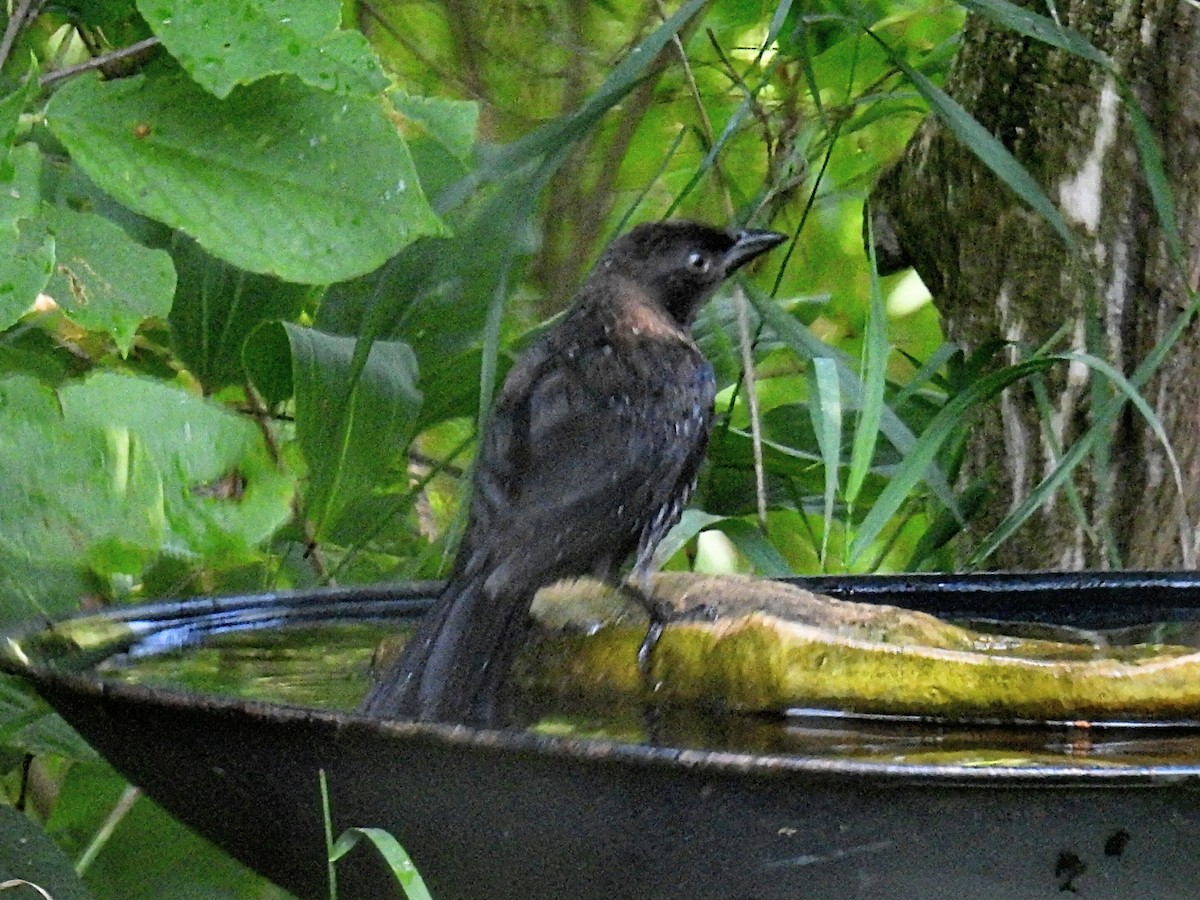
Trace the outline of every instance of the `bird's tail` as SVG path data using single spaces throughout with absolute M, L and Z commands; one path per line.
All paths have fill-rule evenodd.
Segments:
M 528 613 L 533 592 L 524 591 L 497 593 L 486 587 L 484 572 L 460 573 L 449 582 L 395 662 L 374 683 L 360 707 L 360 712 L 380 718 L 410 718 L 425 721 L 458 722 L 480 725 L 498 725 L 502 717 L 508 674 L 528 632 Z

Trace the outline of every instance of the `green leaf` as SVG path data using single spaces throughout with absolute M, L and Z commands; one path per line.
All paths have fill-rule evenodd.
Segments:
M 974 381 L 945 405 L 929 423 L 914 446 L 905 452 L 903 461 L 891 478 L 860 525 L 850 549 L 850 560 L 856 559 L 878 539 L 913 489 L 935 462 L 938 451 L 950 436 L 963 427 L 962 419 L 969 409 L 998 393 L 1010 384 L 1033 373 L 1044 371 L 1058 363 L 1056 359 L 1038 358 L 1008 367 Z
M 47 835 L 22 813 L 5 804 L 0 804 L 0 883 L 15 881 L 28 885 L 13 884 L 10 889 L 0 890 L 6 898 L 13 900 L 29 900 L 40 897 L 51 897 L 55 900 L 89 900 L 92 896 L 75 873 L 72 864 Z
M 0 745 L 35 754 L 51 754 L 74 760 L 95 761 L 100 758 L 95 751 L 22 680 L 14 676 L 0 675 Z
M 420 124 L 431 136 L 457 159 L 465 162 L 472 152 L 475 142 L 479 113 L 479 103 L 472 101 L 465 101 L 436 97 L 428 97 L 408 94 L 400 89 L 388 94 L 397 111 L 407 119 Z
M 364 361 L 360 357 L 367 344 L 354 338 L 331 335 L 291 323 L 283 323 L 292 350 L 297 436 L 309 465 L 309 486 L 305 504 L 310 518 L 316 523 L 318 536 L 325 536 L 343 512 L 360 498 L 370 493 L 385 478 L 387 459 L 399 457 L 406 451 L 421 404 L 421 393 L 416 389 L 417 361 L 407 344 L 397 341 L 375 341 Z
M 138 0 L 138 9 L 162 44 L 197 82 L 221 99 L 227 96 L 236 85 L 245 85 L 269 75 L 292 74 L 315 88 L 345 94 L 377 94 L 389 83 L 362 33 L 338 30 L 341 14 L 340 0 L 309 0 L 300 4 L 286 0 L 241 0 L 232 7 L 228 0 Z
M 804 359 L 827 357 L 833 360 L 837 366 L 844 393 L 851 404 L 863 404 L 864 387 L 845 359 L 845 354 L 825 344 L 803 324 L 780 308 L 776 301 L 755 287 L 752 282 L 745 282 L 748 297 L 766 325 L 795 352 Z M 911 430 L 886 403 L 882 408 L 879 428 L 896 450 L 907 458 L 918 441 Z M 944 473 L 934 464 L 923 469 L 923 477 L 940 502 L 957 515 L 958 507 Z
M 874 459 L 883 411 L 889 348 L 887 336 L 887 316 L 880 286 L 870 214 L 866 216 L 870 282 L 870 300 L 863 351 L 862 369 L 864 373 L 862 401 L 856 423 L 845 495 L 846 502 L 852 506 L 857 498 Z
M 104 332 L 112 336 L 123 356 L 128 354 L 139 324 L 146 318 L 167 316 L 177 280 L 169 253 L 145 247 L 132 240 L 119 226 L 96 214 L 76 212 L 68 208 L 46 206 L 40 223 L 54 236 L 55 258 L 54 272 L 45 289 L 68 317 L 87 329 Z
M 353 827 L 342 833 L 334 845 L 330 854 L 331 861 L 338 860 L 355 847 L 361 838 L 367 838 L 380 854 L 403 889 L 408 900 L 432 900 L 430 893 L 415 865 L 400 843 L 387 831 L 376 828 L 365 828 Z
M 532 200 L 537 194 L 537 180 L 525 173 L 515 174 L 492 191 L 481 192 L 451 214 L 454 236 L 410 246 L 377 271 L 358 279 L 331 286 L 317 312 L 316 325 L 321 331 L 354 336 L 375 335 L 403 339 L 418 357 L 423 378 L 438 378 L 452 359 L 476 348 L 498 293 L 509 282 L 515 256 L 532 252 Z M 479 405 L 479 377 L 471 384 L 442 384 L 444 388 L 473 390 L 472 410 Z M 436 397 L 438 392 L 431 386 L 429 396 Z
M 842 411 L 840 386 L 834 361 L 826 357 L 817 357 L 812 360 L 813 374 L 808 407 L 821 457 L 824 471 L 823 512 L 824 526 L 820 556 L 823 563 L 827 557 L 828 534 L 832 531 L 833 513 L 837 494 L 841 451 Z
M 164 534 L 163 491 L 159 476 L 143 441 L 122 423 L 103 418 L 89 423 L 61 415 L 54 393 L 25 376 L 11 376 L 0 381 L 0 568 L 6 568 L 5 560 L 34 567 L 88 567 L 97 572 L 137 574 L 158 551 Z
M 191 239 L 178 234 L 170 247 L 178 278 L 170 319 L 174 346 L 182 360 L 209 392 L 229 384 L 242 384 L 246 377 L 243 361 L 243 349 L 251 332 L 262 322 L 279 319 L 294 319 L 314 292 L 314 288 L 244 271 L 212 256 Z M 291 393 L 289 379 L 285 397 Z
M 86 885 L 97 897 L 130 900 L 224 900 L 231 898 L 257 898 L 261 900 L 284 900 L 289 896 L 246 868 L 164 811 L 146 795 L 139 796 L 116 821 L 108 821 L 126 795 L 127 781 L 104 763 L 72 765 L 60 790 L 47 829 L 59 845 L 78 858 L 88 849 L 94 853 L 84 875 Z
M 85 561 L 74 556 L 69 562 L 57 561 L 42 562 L 27 555 L 18 558 L 0 551 L 0 626 L 14 625 L 35 617 L 42 619 L 57 618 L 78 611 L 81 598 L 98 593 L 95 575 L 87 568 Z
M 210 562 L 221 558 L 239 560 L 254 558 L 256 546 L 273 534 L 290 516 L 293 481 L 272 458 L 254 421 L 237 415 L 220 405 L 164 383 L 104 371 L 61 390 L 61 401 L 67 418 L 74 426 L 117 428 L 136 437 L 162 474 L 162 488 L 168 526 L 164 550 L 181 555 L 204 555 Z
M 47 122 L 78 164 L 102 188 L 129 208 L 187 232 L 210 252 L 242 268 L 298 282 L 324 284 L 370 272 L 418 236 L 444 233 L 422 192 L 406 146 L 377 103 L 361 97 L 336 96 L 288 79 L 268 79 L 238 90 L 219 101 L 182 75 L 152 78 L 140 76 L 106 82 L 87 77 L 75 78 L 57 92 L 47 108 Z
M 1062 25 L 1052 19 L 1003 0 L 959 0 L 960 5 L 989 19 L 998 25 L 1109 68 L 1111 64 L 1107 57 L 1097 49 L 1078 31 Z
M 55 253 L 54 239 L 42 228 L 28 220 L 38 215 L 41 208 L 39 183 L 42 171 L 40 150 L 32 144 L 25 144 L 7 153 L 0 145 L 0 330 L 8 328 L 30 309 L 50 278 L 53 268 Z
M 42 176 L 42 155 L 38 147 L 32 144 L 25 144 L 14 149 L 0 165 L 0 226 L 14 224 L 19 220 L 33 218 L 39 214 L 41 206 L 40 180 Z
M 0 223 L 0 330 L 8 328 L 31 308 L 37 297 L 49 281 L 53 270 L 55 251 L 53 236 L 45 234 L 41 229 L 14 224 Z
M 11 93 L 0 100 L 0 181 L 4 180 L 8 173 L 5 166 L 10 152 L 15 144 L 20 116 L 25 111 L 33 97 L 35 97 L 39 89 L 36 69 L 31 69 L 24 83 Z
M 756 573 L 764 577 L 774 578 L 790 576 L 794 573 L 791 567 L 767 537 L 756 525 L 739 518 L 726 518 L 714 527 L 728 536 L 740 552 L 754 565 Z

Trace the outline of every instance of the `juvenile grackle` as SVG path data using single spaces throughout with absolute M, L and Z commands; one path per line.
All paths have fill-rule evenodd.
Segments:
M 538 588 L 565 577 L 589 575 L 612 582 L 626 559 L 634 553 L 633 578 L 645 585 L 655 545 L 678 520 L 694 488 L 710 432 L 715 385 L 713 371 L 690 337 L 690 326 L 697 311 L 733 271 L 785 240 L 784 235 L 764 230 L 725 231 L 690 222 L 671 221 L 638 226 L 607 247 L 566 315 L 518 360 L 505 381 L 481 440 L 468 523 L 448 584 L 394 664 L 373 686 L 361 708 L 373 716 L 498 725 L 506 679 L 527 632 L 530 603 Z

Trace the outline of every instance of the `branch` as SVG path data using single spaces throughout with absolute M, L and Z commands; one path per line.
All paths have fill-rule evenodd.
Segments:
M 84 62 L 50 72 L 40 78 L 39 83 L 41 87 L 46 87 L 86 71 L 97 69 L 102 69 L 112 63 L 136 56 L 159 45 L 160 41 L 157 37 L 153 36 L 136 43 L 92 58 Z
M 0 69 L 6 63 L 16 39 L 22 28 L 37 15 L 44 0 L 19 0 L 17 6 L 8 22 L 3 36 L 0 40 Z

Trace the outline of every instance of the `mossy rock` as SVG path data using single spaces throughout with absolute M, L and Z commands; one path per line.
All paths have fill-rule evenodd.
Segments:
M 528 690 L 593 702 L 622 702 L 642 699 L 652 683 L 657 702 L 763 712 L 810 707 L 959 719 L 1041 720 L 1200 719 L 1200 650 L 1165 644 L 1140 644 L 1113 649 L 1080 633 L 1059 641 L 977 631 L 898 607 L 841 601 L 778 582 L 744 577 L 670 574 L 655 578 L 653 591 L 657 600 L 676 610 L 654 650 L 647 679 L 637 670 L 636 655 L 646 631 L 646 615 L 618 592 L 589 581 L 560 584 L 539 593 L 532 612 L 542 626 L 524 654 L 519 676 Z

